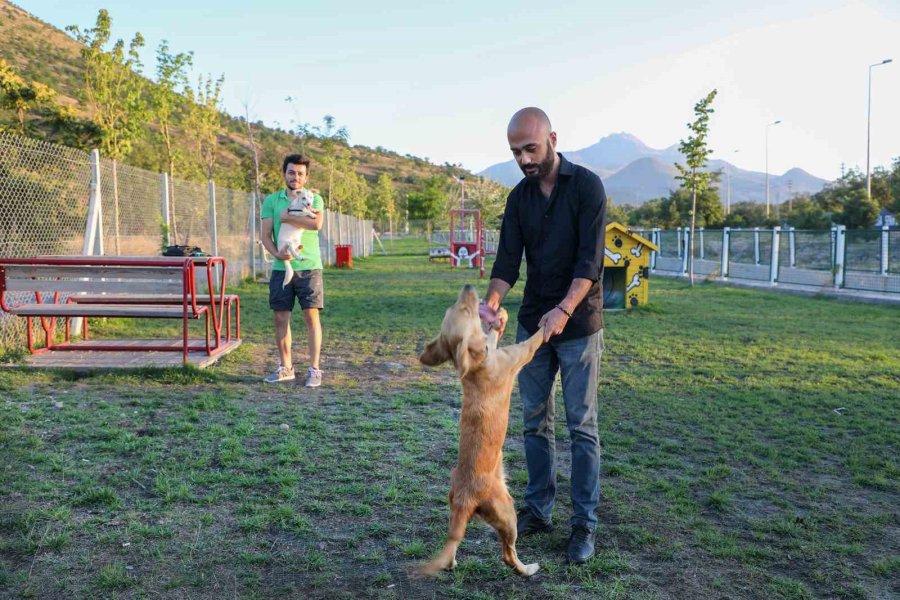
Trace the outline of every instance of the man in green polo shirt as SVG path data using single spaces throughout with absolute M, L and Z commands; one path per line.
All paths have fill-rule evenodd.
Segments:
M 285 183 L 285 188 L 266 197 L 261 208 L 261 241 L 268 252 L 275 258 L 269 286 L 269 302 L 274 314 L 276 344 L 280 355 L 280 364 L 273 373 L 263 378 L 266 383 L 277 383 L 295 380 L 292 358 L 290 320 L 296 297 L 303 312 L 307 335 L 310 363 L 305 384 L 308 387 L 320 387 L 322 380 L 322 372 L 319 367 L 322 333 L 319 312 L 324 308 L 322 270 L 318 233 L 323 225 L 323 199 L 315 193 L 312 206 L 315 217 L 289 214 L 286 210 L 293 200 L 299 197 L 309 179 L 310 159 L 302 154 L 294 154 L 284 158 L 282 170 Z M 282 222 L 303 229 L 301 256 L 299 260 L 278 251 L 276 244 Z M 285 285 L 285 260 L 290 260 L 294 273 L 293 279 Z

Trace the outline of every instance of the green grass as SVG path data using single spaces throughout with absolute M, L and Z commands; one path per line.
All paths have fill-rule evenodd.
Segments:
M 426 262 L 422 243 L 396 242 L 391 256 L 356 260 L 354 271 L 326 270 L 324 388 L 312 392 L 299 386 L 263 387 L 259 378 L 276 364 L 265 284 L 242 283 L 244 345 L 213 368 L 79 374 L 2 369 L 0 379 L 0 597 L 609 598 L 860 598 L 898 595 L 900 408 L 898 309 L 713 286 L 653 279 L 650 308 L 606 314 L 606 341 L 599 400 L 603 456 L 598 555 L 585 565 L 570 568 L 562 559 L 570 517 L 568 435 L 558 406 L 559 492 L 553 533 L 519 540 L 519 556 L 542 567 L 537 577 L 522 581 L 500 562 L 498 544 L 487 525 L 473 521 L 459 551 L 457 572 L 425 581 L 411 580 L 406 569 L 438 551 L 446 534 L 448 481 L 456 454 L 460 385 L 449 368 L 424 369 L 415 360 L 465 281 L 486 289 L 476 272 Z M 514 391 L 505 460 L 511 493 L 520 505 L 527 479 L 521 439 L 521 409 Z M 92 328 L 98 337 L 178 330 L 176 324 L 109 321 Z M 298 364 L 304 364 L 305 346 L 300 318 L 296 318 L 294 342 Z M 521 283 L 506 304 L 514 315 L 521 300 Z

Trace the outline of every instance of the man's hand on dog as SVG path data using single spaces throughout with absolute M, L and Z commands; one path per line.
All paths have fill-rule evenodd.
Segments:
M 486 330 L 497 329 L 499 337 L 502 337 L 505 330 L 508 319 L 508 314 L 506 310 L 501 308 L 496 309 L 485 303 L 479 305 L 479 316 Z
M 543 332 L 544 343 L 552 337 L 561 333 L 568 322 L 569 318 L 564 312 L 557 307 L 554 307 L 542 317 L 537 327 L 544 327 Z

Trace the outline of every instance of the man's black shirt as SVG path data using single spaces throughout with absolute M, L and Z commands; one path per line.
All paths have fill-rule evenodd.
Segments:
M 541 192 L 539 180 L 523 179 L 512 191 L 508 197 L 501 228 L 496 260 L 490 278 L 498 278 L 512 286 L 517 282 L 523 249 L 527 265 L 524 297 L 518 316 L 519 321 L 530 334 L 536 332 L 542 316 L 564 299 L 574 278 L 583 278 L 594 282 L 586 296 L 576 308 L 562 333 L 553 339 L 560 341 L 587 336 L 602 328 L 602 278 L 605 229 L 606 195 L 600 178 L 586 168 L 573 164 L 560 154 L 558 179 L 548 201 Z

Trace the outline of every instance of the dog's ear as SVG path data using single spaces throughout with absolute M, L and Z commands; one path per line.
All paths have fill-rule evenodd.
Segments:
M 451 357 L 446 344 L 442 336 L 439 336 L 428 343 L 419 358 L 421 363 L 428 366 L 435 366 L 448 361 Z
M 484 360 L 486 356 L 486 340 L 484 336 L 469 336 L 467 340 L 457 346 L 455 354 L 456 364 L 461 378 L 465 377 L 469 371 L 481 364 Z

